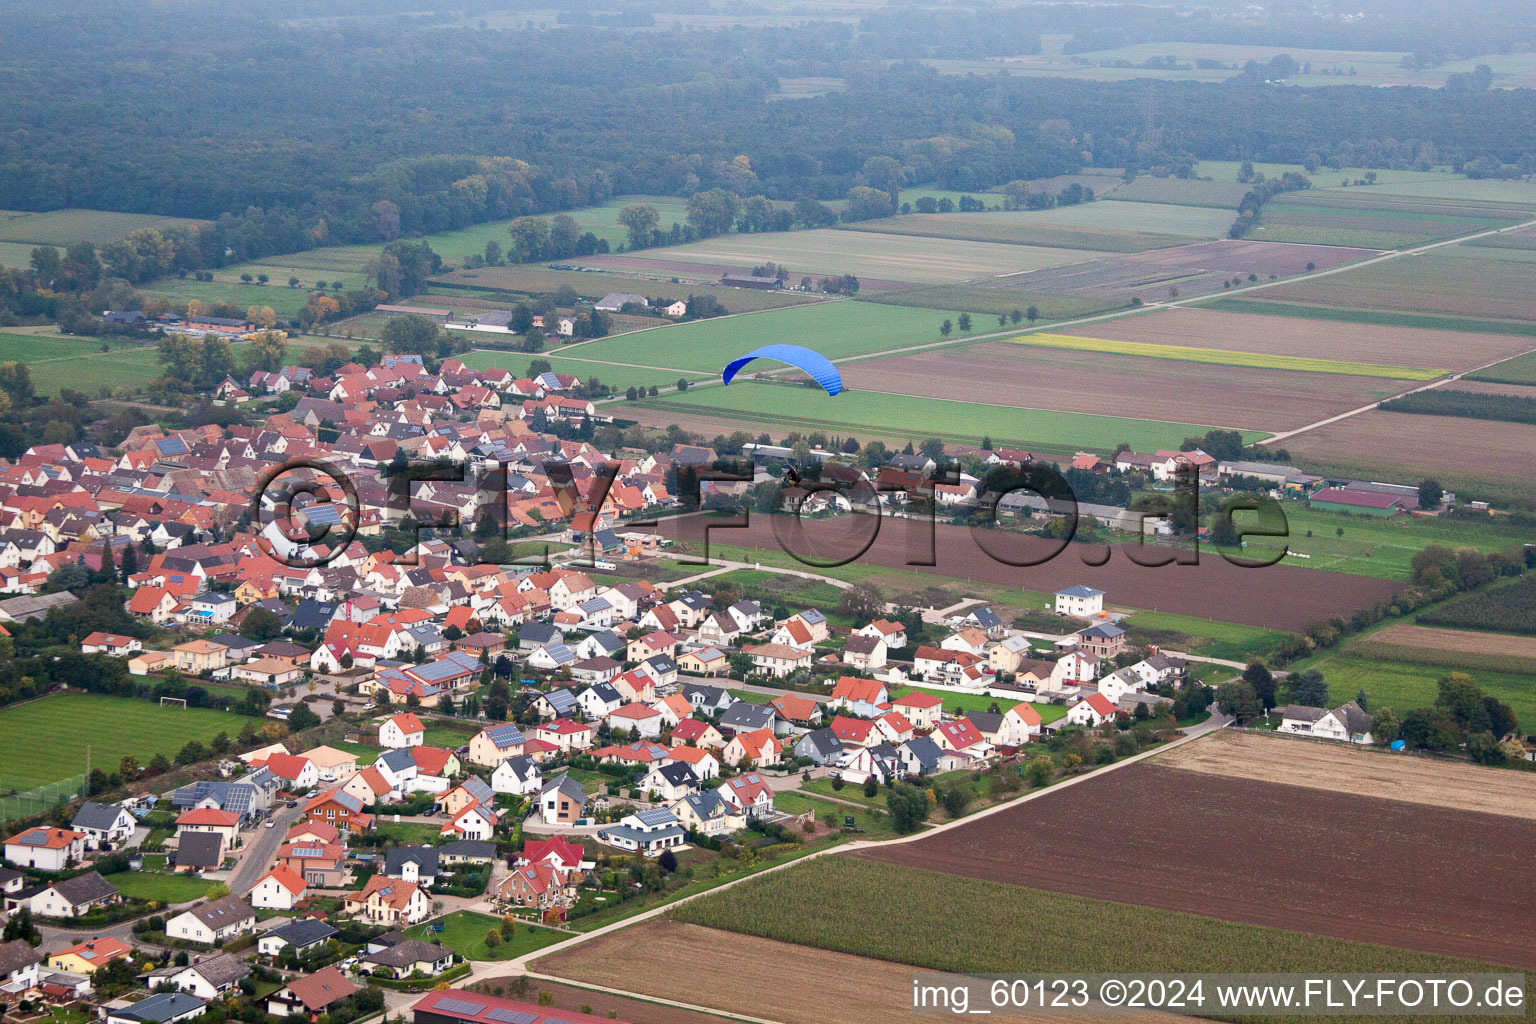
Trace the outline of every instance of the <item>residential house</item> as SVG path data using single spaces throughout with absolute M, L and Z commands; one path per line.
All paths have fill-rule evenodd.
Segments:
M 427 918 L 431 911 L 431 901 L 420 887 L 413 883 L 377 874 L 371 877 L 361 892 L 348 894 L 343 901 L 345 911 L 368 923 L 391 926 L 415 924 Z
M 610 826 L 598 833 L 598 840 L 621 849 L 641 853 L 647 856 L 658 855 L 666 849 L 683 845 L 686 841 L 686 833 L 679 820 L 669 809 L 659 807 L 639 811 L 626 816 L 615 826 Z
M 335 1004 L 360 990 L 335 965 L 306 976 L 291 977 L 281 988 L 267 996 L 266 1009 L 268 1014 L 283 1017 L 302 1017 L 314 1022 Z
M 414 713 L 407 712 L 387 718 L 380 726 L 378 732 L 379 746 L 387 748 L 406 748 L 424 743 L 425 726 Z
M 510 757 L 495 768 L 491 778 L 491 788 L 496 793 L 508 793 L 518 795 L 531 795 L 541 791 L 543 784 L 542 772 L 538 764 L 526 756 Z
M 829 703 L 830 708 L 845 710 L 852 715 L 865 718 L 872 718 L 884 712 L 889 702 L 889 696 L 885 684 L 877 680 L 846 676 L 841 676 L 835 685 Z
M 1059 614 L 1079 618 L 1088 619 L 1098 617 L 1103 610 L 1104 591 L 1083 585 L 1075 585 L 1055 592 L 1055 611 Z
M 301 876 L 286 866 L 278 866 L 263 876 L 250 891 L 249 898 L 253 907 L 264 909 L 291 910 L 306 897 L 307 884 Z
M 137 820 L 126 808 L 119 805 L 110 805 L 87 801 L 80 808 L 71 823 L 71 830 L 86 834 L 92 846 L 99 849 L 108 848 L 111 844 L 125 841 L 132 836 L 137 826 Z
M 418 973 L 428 977 L 434 977 L 448 970 L 453 964 L 455 955 L 451 950 L 435 944 L 413 939 L 405 939 L 380 950 L 361 957 L 360 961 L 370 974 L 376 974 L 381 968 L 389 978 L 404 979 Z
M 779 678 L 810 667 L 813 651 L 809 648 L 795 647 L 777 643 L 769 643 L 761 645 L 750 645 L 743 648 L 744 653 L 751 657 L 755 671 L 775 678 Z
M 547 824 L 572 824 L 584 818 L 587 798 L 581 785 L 565 773 L 545 781 L 539 796 L 539 810 L 543 821 Z
M 338 934 L 337 929 L 322 920 L 306 918 L 292 921 L 264 933 L 257 940 L 256 950 L 261 956 L 278 957 L 284 948 L 292 947 L 293 951 L 300 956 L 316 951 Z
M 14 866 L 56 872 L 65 870 L 83 858 L 89 836 L 83 832 L 55 827 L 37 826 L 20 832 L 4 841 L 4 859 Z
M 495 768 L 508 759 L 522 754 L 525 738 L 517 726 L 511 722 L 483 729 L 470 741 L 468 757 L 471 762 L 482 767 Z
M 166 933 L 168 938 L 210 946 L 229 941 L 253 929 L 257 919 L 254 909 L 240 897 L 232 894 L 196 906 L 166 921 Z

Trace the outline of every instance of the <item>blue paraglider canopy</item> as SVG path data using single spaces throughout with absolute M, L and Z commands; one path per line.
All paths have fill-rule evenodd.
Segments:
M 771 344 L 757 349 L 728 363 L 723 372 L 723 383 L 728 385 L 743 366 L 757 358 L 768 358 L 791 364 L 806 372 L 831 396 L 837 395 L 843 388 L 840 372 L 827 358 L 815 351 L 802 346 L 787 344 Z

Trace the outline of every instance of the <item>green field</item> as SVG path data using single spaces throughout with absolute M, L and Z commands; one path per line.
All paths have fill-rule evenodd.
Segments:
M 1467 375 L 1467 380 L 1526 385 L 1536 385 L 1536 352 L 1531 352 L 1497 364 L 1479 372 Z
M 878 803 L 873 807 L 862 809 L 798 791 L 783 791 L 775 793 L 774 804 L 776 810 L 797 816 L 808 811 L 814 811 L 817 820 L 837 827 L 842 825 L 845 817 L 853 816 L 855 827 L 865 830 L 863 835 L 853 835 L 854 839 L 891 839 L 896 834 L 889 817 Z M 859 792 L 855 787 L 849 787 L 846 792 Z
M 62 248 L 79 241 L 88 241 L 99 246 L 118 240 L 138 229 L 200 224 L 196 220 L 155 215 L 81 209 L 64 209 L 39 213 L 0 210 L 0 241 L 36 245 L 51 245 Z
M 1274 199 L 1264 207 L 1259 223 L 1246 235 L 1249 239 L 1384 249 L 1408 248 L 1433 240 L 1469 234 L 1508 225 L 1515 214 L 1490 210 L 1490 217 L 1431 212 L 1433 200 L 1425 201 L 1430 206 L 1420 207 L 1388 202 L 1379 206 L 1343 204 L 1343 191 L 1320 193 L 1294 193 Z M 1350 196 L 1365 201 L 1362 189 Z
M 231 301 L 243 310 L 251 306 L 270 307 L 281 318 L 296 318 L 303 309 L 315 280 L 314 276 L 292 271 L 305 279 L 302 287 L 294 288 L 287 287 L 288 272 L 283 272 L 280 277 L 275 270 L 263 270 L 272 274 L 272 283 L 265 285 L 240 283 L 237 275 L 244 270 L 227 269 L 215 272 L 215 281 L 207 282 L 172 277 L 162 278 L 144 287 L 145 293 L 164 296 L 183 307 L 189 300 L 195 299 L 205 304 L 221 301 Z M 358 287 L 364 282 L 360 274 L 347 281 L 349 287 Z
M 407 937 L 432 942 L 453 950 L 466 959 L 476 961 L 498 961 L 516 958 L 564 939 L 564 934 L 554 930 L 535 926 L 519 921 L 514 936 L 504 940 L 494 949 L 487 947 L 485 940 L 489 931 L 500 926 L 502 919 L 488 915 L 459 910 L 433 922 L 418 925 L 406 930 Z M 444 929 L 440 932 L 429 932 L 427 928 L 440 922 Z
M 0 333 L 0 362 L 14 360 L 27 363 L 35 390 L 42 395 L 53 395 L 65 387 L 96 397 L 102 389 L 126 388 L 135 392 L 164 373 L 155 346 L 128 344 L 115 339 L 79 338 L 46 334 Z M 103 343 L 111 347 L 109 352 L 101 352 Z
M 0 733 L 7 741 L 0 745 L 0 785 L 15 786 L 20 781 L 42 783 L 83 773 L 88 765 L 114 770 L 122 757 L 129 754 L 146 764 L 156 753 L 172 757 L 192 738 L 206 743 L 221 731 L 234 736 L 249 719 L 231 712 L 163 707 L 154 702 L 95 694 L 72 693 L 49 696 L 0 711 Z
M 1261 963 L 1269 971 L 1392 972 L 1447 970 L 1497 970 L 1471 961 L 1063 894 L 845 857 L 821 857 L 672 909 L 668 916 L 679 921 L 947 972 L 976 974 L 1057 971 L 1155 973 L 1173 964 L 1187 972 L 1244 972 Z
M 682 414 L 723 416 L 750 424 L 771 424 L 818 429 L 840 429 L 887 438 L 923 439 L 935 435 L 951 442 L 978 442 L 986 436 L 999 443 L 1027 445 L 1058 451 L 1081 449 L 1111 450 L 1123 440 L 1142 451 L 1180 446 L 1184 438 L 1205 433 L 1211 426 L 1027 409 L 873 392 L 846 392 L 829 399 L 823 391 L 786 384 L 749 381 L 726 387 L 701 388 L 644 401 L 642 406 Z M 1267 436 L 1264 432 L 1245 431 L 1245 440 L 1259 440 Z
M 1038 213 L 1000 211 L 941 214 L 911 214 L 841 225 L 841 230 L 869 232 L 1109 252 L 1138 252 L 1197 241 L 1191 237 L 1092 227 L 1061 226 L 1029 220 Z
M 1241 662 L 1267 658 L 1289 634 L 1281 631 L 1166 612 L 1148 610 L 1135 612 L 1121 623 L 1133 631 L 1152 631 L 1155 639 L 1168 646 L 1201 656 Z
M 1376 377 L 1406 380 L 1433 380 L 1449 371 L 1304 357 L 1102 339 L 1046 333 L 1033 333 L 1003 340 L 1022 345 L 1176 360 L 1222 365 Z
M 161 874 L 144 871 L 114 874 L 107 879 L 126 897 L 143 900 L 152 900 L 167 904 L 184 903 L 204 898 L 218 884 L 189 874 Z
M 1493 519 L 1486 523 L 1426 517 L 1397 516 L 1385 518 L 1311 509 L 1302 502 L 1285 501 L 1281 506 L 1288 535 L 1283 538 L 1250 537 L 1241 557 L 1263 560 L 1285 547 L 1291 553 L 1284 561 L 1291 565 L 1406 582 L 1411 578 L 1411 559 L 1426 546 L 1471 547 L 1486 553 L 1515 549 L 1526 539 L 1517 528 L 1500 528 Z M 1257 525 L 1257 517 L 1252 512 L 1237 515 L 1238 526 Z
M 534 355 L 516 352 L 477 350 L 459 357 L 468 366 L 478 369 L 506 369 L 520 376 L 525 375 L 530 361 L 536 358 L 548 361 L 554 372 L 574 374 L 585 383 L 595 378 L 603 383 L 614 385 L 621 394 L 628 387 L 672 387 L 681 376 L 692 381 L 714 376 L 699 370 L 681 371 L 632 365 L 545 353 Z M 622 411 L 611 409 L 606 411 L 621 415 Z
M 1452 671 L 1461 671 L 1475 679 L 1487 695 L 1509 704 L 1525 727 L 1536 721 L 1536 684 L 1529 675 L 1495 672 L 1469 667 L 1456 669 L 1358 656 L 1347 648 L 1292 664 L 1291 669 L 1316 668 L 1322 672 L 1329 685 L 1331 706 L 1352 699 L 1362 689 L 1367 693 L 1371 709 L 1390 708 L 1400 716 L 1406 711 L 1435 704 L 1438 680 Z
M 940 341 L 939 324 L 957 314 L 938 309 L 908 309 L 855 300 L 824 303 L 741 316 L 703 320 L 565 346 L 559 351 L 565 356 L 666 369 L 674 373 L 695 371 L 717 376 L 730 359 L 769 343 L 791 343 L 809 347 L 832 359 Z M 772 362 L 750 365 L 745 372 L 752 373 L 778 366 Z M 978 323 L 978 334 L 987 326 Z
M 902 291 L 884 292 L 867 296 L 869 301 L 892 305 L 958 309 L 977 314 L 1006 314 L 1034 306 L 1043 321 L 1066 320 L 1124 308 L 1124 303 L 1112 298 L 1025 291 L 1021 289 L 959 284 L 955 285 L 940 285 Z
M 1180 204 L 1186 206 L 1215 207 L 1227 211 L 1231 216 L 1248 191 L 1249 186 L 1234 182 L 1168 177 L 1162 178 L 1143 175 L 1117 188 L 1113 198 L 1117 200 L 1153 203 Z
M 396 822 L 382 818 L 375 820 L 374 834 L 394 840 L 401 844 L 436 845 L 441 839 L 441 826 L 425 822 Z
M 892 700 L 916 692 L 932 695 L 943 700 L 945 709 L 951 711 L 957 706 L 966 712 L 986 712 L 994 703 L 1004 712 L 1023 701 L 992 697 L 985 694 L 962 694 L 940 689 L 909 685 L 893 687 L 888 691 Z M 1041 704 L 1031 704 L 1044 723 L 1049 723 L 1064 717 L 1069 709 L 1064 705 Z

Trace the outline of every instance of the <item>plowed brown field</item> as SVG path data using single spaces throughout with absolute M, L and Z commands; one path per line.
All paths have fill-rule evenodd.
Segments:
M 918 842 L 860 851 L 857 857 L 1232 920 L 1536 968 L 1536 935 L 1530 928 L 1530 908 L 1536 905 L 1536 864 L 1528 854 L 1536 840 L 1535 821 L 1188 771 L 1142 762 Z
M 1536 450 L 1536 425 L 1436 416 L 1372 411 L 1284 439 L 1283 446 L 1295 456 L 1381 469 L 1394 475 L 1371 479 L 1419 479 L 1425 476 L 1476 476 L 1533 480 L 1532 452 Z
M 1395 395 L 1413 385 L 1379 378 L 1241 367 L 1023 346 L 1006 343 L 984 343 L 965 349 L 962 355 L 940 349 L 889 358 L 845 363 L 841 368 L 845 385 L 855 390 L 878 391 L 1012 406 L 1182 422 L 1219 422 L 1272 431 L 1292 429 Z
M 752 514 L 745 529 L 709 529 L 712 544 L 851 556 L 860 546 L 846 543 L 851 536 L 860 542 L 876 529 L 875 541 L 856 561 L 1049 593 L 1079 583 L 1105 590 L 1114 605 L 1184 614 L 1277 630 L 1297 631 L 1338 613 L 1347 616 L 1359 608 L 1390 599 L 1401 586 L 1390 581 L 1281 565 L 1242 569 L 1206 549 L 1197 565 L 1142 566 L 1131 562 L 1131 554 L 1145 561 L 1177 554 L 1174 549 L 1116 545 L 1105 565 L 1088 566 L 1083 559 L 1105 557 L 1105 546 L 1073 544 L 1040 565 L 1021 567 L 999 562 L 982 550 L 967 528 L 937 525 L 933 530 L 932 565 L 907 565 L 909 559 L 927 557 L 925 549 L 908 547 L 910 522 L 876 522 L 867 516 L 804 522 L 803 532 L 791 534 L 787 546 L 780 541 L 774 527 L 794 529 L 792 517 Z M 993 548 L 1015 561 L 1048 557 L 1056 543 L 1016 534 L 978 531 Z M 708 516 L 665 519 L 656 531 L 667 537 L 699 541 L 712 521 Z
M 532 962 L 529 968 L 537 972 L 792 1024 L 912 1024 L 912 981 L 916 970 L 911 966 L 657 919 L 605 935 Z M 1093 1017 L 991 1014 L 990 1018 L 1041 1024 L 1087 1024 Z M 666 1007 L 638 1019 L 659 1024 L 685 1024 L 680 1018 L 666 1016 Z M 1154 1024 L 1188 1019 L 1169 1015 L 1137 1016 Z M 706 965 L 738 965 L 742 970 L 700 969 Z

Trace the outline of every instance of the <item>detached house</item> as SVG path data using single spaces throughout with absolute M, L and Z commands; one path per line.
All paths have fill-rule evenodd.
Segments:
M 233 894 L 200 905 L 169 919 L 166 924 L 167 937 L 209 946 L 234 939 L 253 929 L 257 918 L 254 910 L 241 898 Z
M 419 745 L 424 742 L 425 726 L 414 713 L 407 712 L 390 717 L 380 726 L 378 736 L 380 746 L 386 748 L 405 748 Z
M 373 875 L 361 892 L 347 895 L 344 904 L 346 911 L 369 923 L 392 926 L 414 924 L 426 919 L 431 913 L 431 902 L 421 888 L 414 883 L 381 875 Z

